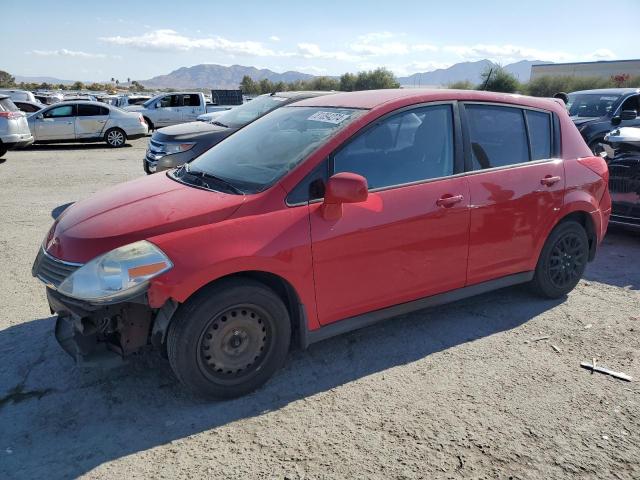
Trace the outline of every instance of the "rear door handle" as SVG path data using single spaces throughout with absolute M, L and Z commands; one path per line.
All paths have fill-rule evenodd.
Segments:
M 562 177 L 556 176 L 547 175 L 544 178 L 540 180 L 541 184 L 547 186 L 551 186 L 560 181 Z
M 445 208 L 449 208 L 462 201 L 463 199 L 463 195 L 455 195 L 445 194 L 435 202 L 437 206 Z

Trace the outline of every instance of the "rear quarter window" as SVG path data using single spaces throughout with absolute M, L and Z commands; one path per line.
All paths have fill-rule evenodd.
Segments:
M 531 146 L 531 159 L 536 160 L 552 158 L 552 130 L 551 115 L 548 113 L 529 110 L 525 110 Z
M 18 109 L 11 99 L 10 98 L 6 98 L 4 99 L 0 99 L 0 111 L 18 111 Z

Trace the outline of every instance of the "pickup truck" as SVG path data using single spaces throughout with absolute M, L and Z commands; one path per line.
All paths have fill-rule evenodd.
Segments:
M 199 115 L 206 113 L 211 109 L 215 109 L 215 105 L 207 105 L 204 94 L 199 92 L 172 92 L 157 95 L 140 105 L 125 106 L 123 110 L 137 112 L 142 114 L 150 130 L 157 129 L 162 127 L 195 121 Z

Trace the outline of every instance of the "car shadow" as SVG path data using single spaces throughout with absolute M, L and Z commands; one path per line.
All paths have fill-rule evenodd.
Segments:
M 68 203 L 62 204 L 54 208 L 51 212 L 51 217 L 55 220 L 68 208 L 74 204 L 76 202 L 70 202 Z
M 25 150 L 40 151 L 63 151 L 86 150 L 111 149 L 105 142 L 97 142 L 95 143 L 66 143 L 44 144 L 33 144 L 25 148 Z M 131 148 L 132 144 L 126 143 L 120 148 Z
M 47 317 L 16 325 L 0 332 L 0 425 L 1 448 L 0 477 L 37 478 L 41 477 L 76 478 L 104 463 L 226 425 L 237 420 L 260 416 L 297 401 L 397 366 L 408 364 L 453 347 L 515 328 L 563 302 L 537 299 L 521 287 L 513 287 L 455 303 L 394 318 L 380 324 L 312 345 L 307 351 L 291 351 L 285 367 L 261 389 L 245 397 L 228 401 L 206 401 L 190 396 L 175 379 L 167 362 L 154 353 L 147 353 L 111 370 L 80 370 L 55 342 L 53 335 L 54 317 Z
M 587 280 L 640 291 L 640 268 L 637 268 L 637 262 L 640 255 L 640 232 L 628 230 L 613 226 L 609 226 L 608 231 L 597 253 L 595 260 L 588 265 L 584 277 Z

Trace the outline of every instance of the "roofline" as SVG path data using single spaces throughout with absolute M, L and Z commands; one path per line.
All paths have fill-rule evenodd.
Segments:
M 640 59 L 628 59 L 624 60 L 609 60 L 593 61 L 577 62 L 555 63 L 548 63 L 532 64 L 532 68 L 536 67 L 545 66 L 559 66 L 574 65 L 597 64 L 619 63 L 630 62 L 639 62 L 640 64 Z

